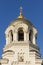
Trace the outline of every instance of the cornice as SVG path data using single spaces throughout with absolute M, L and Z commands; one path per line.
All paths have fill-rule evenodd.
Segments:
M 42 64 L 42 59 L 36 59 L 35 63 L 38 64 Z
M 4 53 L 3 52 L 2 57 L 6 56 L 11 57 L 9 56 L 13 56 L 14 52 L 5 52 L 7 53 Z
M 30 42 L 29 45 L 38 50 L 39 50 L 39 47 L 37 45 Z
M 13 61 L 11 65 L 18 64 L 30 64 L 30 61 L 19 62 L 17 61 Z
M 1 64 L 6 64 L 10 61 L 8 59 L 4 58 L 3 57 L 0 61 Z

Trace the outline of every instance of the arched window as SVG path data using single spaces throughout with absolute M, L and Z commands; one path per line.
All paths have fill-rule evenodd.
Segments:
M 29 41 L 32 42 L 32 35 L 33 37 L 32 33 L 33 33 L 31 29 L 29 35 Z
M 19 29 L 18 32 L 18 41 L 23 41 L 24 39 L 24 33 L 22 29 Z

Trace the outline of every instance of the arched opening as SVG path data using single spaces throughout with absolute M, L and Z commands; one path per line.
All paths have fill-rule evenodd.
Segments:
M 24 33 L 22 29 L 19 29 L 18 32 L 18 41 L 23 41 L 24 39 Z
M 32 35 L 33 31 L 31 30 L 30 29 L 29 37 L 29 41 L 32 42 L 32 38 L 33 34 Z

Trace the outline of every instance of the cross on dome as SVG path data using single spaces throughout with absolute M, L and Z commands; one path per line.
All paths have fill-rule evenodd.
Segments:
M 22 13 L 22 6 L 20 6 L 20 16 L 19 14 L 18 18 L 24 18 L 24 17 Z
M 22 6 L 20 6 L 20 16 L 22 13 Z

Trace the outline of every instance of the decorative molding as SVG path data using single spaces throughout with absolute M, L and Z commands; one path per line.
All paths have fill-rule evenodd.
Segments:
M 40 48 L 36 45 L 30 42 L 29 45 L 32 46 L 32 47 L 37 49 L 38 51 L 39 49 Z
M 14 51 L 11 52 L 10 50 L 8 53 L 8 50 L 6 51 L 2 54 L 3 58 L 5 56 L 9 56 L 9 57 L 14 55 L 12 54 L 16 54 L 15 53 Z
M 26 64 L 30 64 L 30 61 L 26 61 L 25 65 Z
M 18 32 L 18 29 L 21 28 L 22 28 L 24 32 L 27 32 L 28 30 L 28 26 L 27 25 L 22 23 L 21 21 L 18 25 L 18 22 L 15 27 L 15 32 Z M 26 27 L 26 28 L 25 29 L 25 27 Z
M 42 59 L 36 59 L 35 63 L 38 64 L 42 64 Z
M 30 64 L 30 61 L 21 62 L 15 61 L 13 61 L 11 65 L 18 64 Z
M 3 57 L 0 61 L 1 64 L 6 64 L 10 61 L 8 59 L 4 58 Z
M 18 64 L 18 62 L 17 61 L 13 61 L 11 65 Z

